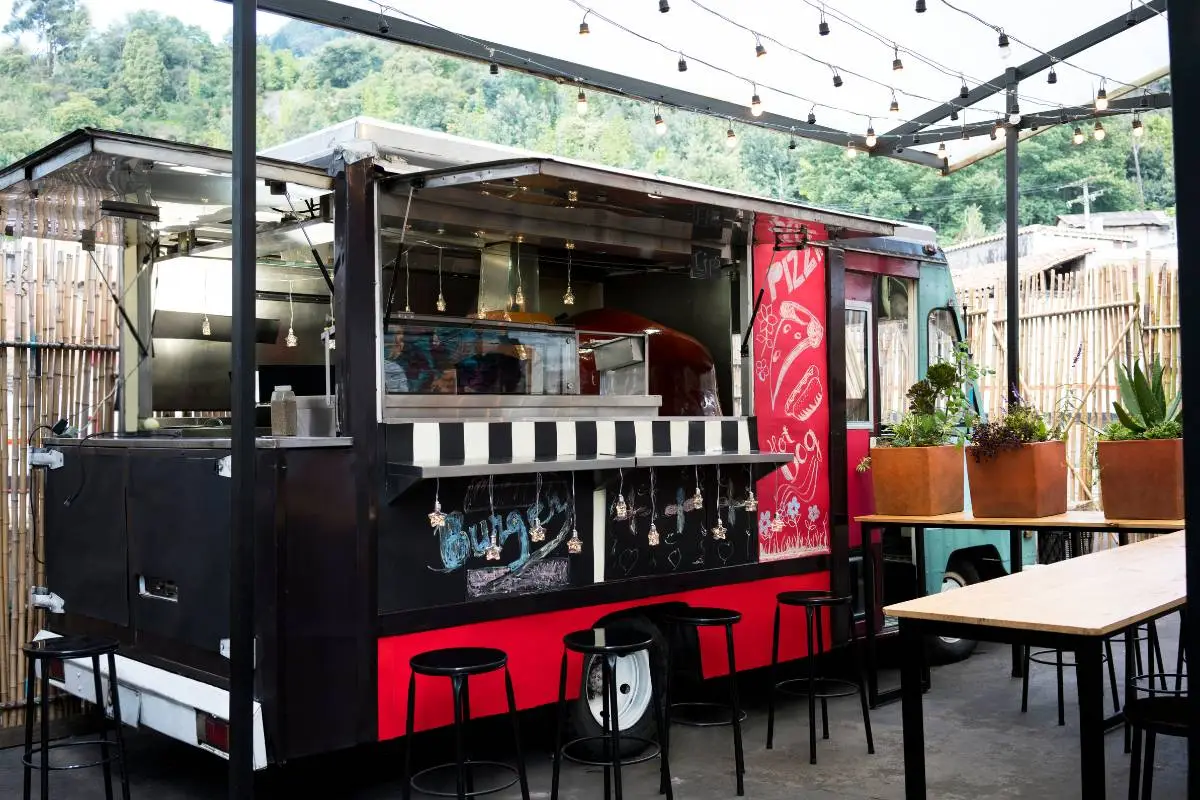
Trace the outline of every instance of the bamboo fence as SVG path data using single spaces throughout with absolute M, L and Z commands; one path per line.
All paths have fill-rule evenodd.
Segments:
M 1180 366 L 1179 343 L 1178 272 L 1174 265 L 1146 263 L 1114 263 L 1083 271 L 1035 274 L 1022 279 L 1020 286 L 1020 386 L 1016 389 L 1022 399 L 1040 409 L 1053 424 L 1066 427 L 1069 471 L 1069 498 L 1073 508 L 1099 507 L 1099 486 L 1093 451 L 1097 433 L 1115 418 L 1111 406 L 1119 397 L 1117 365 L 1159 356 L 1163 364 L 1168 388 L 1177 384 Z M 965 313 L 968 342 L 977 364 L 991 371 L 980 382 L 983 409 L 991 415 L 1001 410 L 1010 398 L 1007 387 L 1005 285 L 999 281 L 993 286 L 960 291 L 959 298 Z
M 0 369 L 7 390 L 0 394 L 0 459 L 6 503 L 0 503 L 0 590 L 4 598 L 0 628 L 0 728 L 21 724 L 27 673 L 20 649 L 42 627 L 42 613 L 29 606 L 30 589 L 44 580 L 43 541 L 44 474 L 28 467 L 28 445 L 39 444 L 51 425 L 63 418 L 83 435 L 113 430 L 117 376 L 118 316 L 103 280 L 116 286 L 120 249 L 100 244 L 93 254 L 82 251 L 78 242 L 23 238 L 7 240 L 0 261 L 4 267 L 5 288 L 0 310 Z

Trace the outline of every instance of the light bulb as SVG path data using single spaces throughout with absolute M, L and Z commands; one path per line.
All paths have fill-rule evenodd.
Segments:
M 727 130 L 726 139 L 726 146 L 731 149 L 737 146 L 737 134 L 731 127 Z
M 998 39 L 999 52 L 1001 59 L 1008 59 L 1011 54 L 1009 39 L 1005 33 L 1001 32 Z
M 758 502 L 754 492 L 752 489 L 747 489 L 747 496 L 743 504 L 744 509 L 749 513 L 754 513 L 758 507 Z
M 447 308 L 446 302 L 441 292 L 439 292 L 435 305 L 438 312 L 445 312 Z
M 872 148 L 876 146 L 878 140 L 873 127 L 868 126 L 865 141 L 868 148 Z
M 1048 73 L 1047 78 L 1047 83 L 1052 85 L 1057 83 L 1057 75 L 1053 67 L 1051 67 Z
M 1106 89 L 1102 87 L 1097 92 L 1095 99 L 1095 109 L 1099 111 L 1107 110 L 1109 104 Z
M 797 145 L 795 139 L 792 137 L 789 141 L 788 148 L 789 151 L 793 151 L 797 149 Z
M 755 47 L 756 57 L 760 58 L 766 55 L 767 52 L 760 39 L 756 38 L 756 45 Z
M 916 13 L 925 13 L 927 9 L 926 6 L 926 0 L 916 0 L 915 9 Z
M 901 59 L 898 53 L 898 46 L 894 48 L 894 58 L 892 66 L 893 71 L 903 71 L 903 64 Z
M 660 543 L 660 536 L 655 524 L 652 521 L 647 533 L 647 543 L 651 546 L 658 546 Z
M 678 61 L 677 68 L 679 72 L 687 72 L 688 66 L 686 60 L 681 56 Z
M 590 29 L 586 21 L 581 21 L 579 28 L 579 35 L 586 35 L 590 34 Z
M 670 11 L 669 0 L 659 0 L 659 9 L 660 13 L 667 13 Z
M 582 543 L 577 530 L 573 528 L 571 537 L 567 542 L 567 546 L 569 554 L 578 554 L 582 552 Z
M 849 159 L 853 159 L 858 155 L 858 151 L 852 143 L 848 143 L 846 147 L 846 157 Z
M 756 92 L 752 97 L 752 100 L 750 106 L 750 112 L 753 116 L 758 117 L 762 115 L 763 109 L 760 97 Z
M 998 138 L 1003 139 L 1007 136 L 1007 127 L 999 123 L 994 126 L 994 133 Z
M 807 118 L 807 124 L 811 125 L 815 125 L 817 123 L 817 119 L 814 111 L 810 111 Z
M 489 66 L 489 71 L 491 75 L 498 75 L 500 71 L 498 63 L 492 61 Z
M 893 116 L 897 116 L 900 112 L 900 107 L 898 101 L 894 93 L 889 107 L 889 113 Z
M 822 36 L 827 36 L 830 32 L 830 28 L 826 20 L 822 17 L 819 24 L 819 34 Z
M 948 118 L 952 121 L 957 121 L 959 118 L 959 110 L 957 106 L 952 109 L 952 110 Z
M 1139 118 L 1135 118 L 1132 122 L 1132 135 L 1135 137 L 1142 137 L 1144 133 L 1143 123 Z
M 1095 124 L 1093 134 L 1095 140 L 1101 141 L 1106 137 L 1106 132 L 1101 122 L 1097 121 Z
M 572 306 L 576 303 L 576 298 L 569 284 L 563 296 L 562 301 L 564 306 Z
M 1072 140 L 1075 145 L 1079 145 L 1083 143 L 1085 138 L 1081 128 L 1077 126 L 1074 131 L 1073 135 Z
M 964 80 L 960 87 L 959 95 L 960 99 L 968 99 L 970 90 L 969 88 Z
M 1010 124 L 1014 125 L 1018 125 L 1022 118 L 1019 112 L 1014 111 L 1008 115 L 1008 120 Z
M 577 107 L 576 105 L 577 113 L 581 116 L 586 115 L 588 111 L 588 102 L 584 91 L 580 90 L 577 96 Z
M 654 117 L 654 121 L 655 133 L 660 136 L 666 134 L 667 130 L 667 126 L 661 114 L 657 112 Z
M 844 82 L 840 74 L 835 71 L 833 77 L 833 84 L 835 88 L 840 88 Z

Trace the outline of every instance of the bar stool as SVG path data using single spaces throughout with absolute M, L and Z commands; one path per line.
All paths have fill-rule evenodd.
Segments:
M 604 800 L 614 796 L 616 800 L 622 799 L 621 767 L 641 763 L 660 755 L 660 794 L 665 794 L 669 800 L 673 798 L 669 766 L 669 740 L 663 692 L 656 679 L 661 673 L 653 641 L 647 634 L 615 624 L 610 626 L 577 631 L 566 635 L 561 663 L 557 723 L 552 777 L 551 800 L 557 800 L 562 757 L 567 748 L 586 741 L 603 741 L 606 761 L 597 761 L 571 757 L 576 762 L 604 768 Z M 616 672 L 617 659 L 645 651 L 648 655 L 652 677 L 651 697 L 660 739 L 657 752 L 622 761 L 620 753 L 620 729 Z M 585 671 L 588 656 L 601 656 L 602 728 L 604 735 L 578 738 L 564 744 L 562 740 L 566 724 L 568 656 L 571 651 L 583 655 Z M 652 746 L 655 742 L 639 737 L 625 737 Z
M 743 777 L 745 773 L 741 724 L 745 716 L 740 707 L 736 682 L 736 669 L 733 634 L 733 626 L 742 620 L 742 614 L 736 611 L 717 608 L 688 607 L 670 611 L 665 614 L 666 621 L 679 625 L 687 625 L 695 628 L 720 626 L 724 628 L 725 633 L 729 671 L 730 699 L 728 704 L 705 701 L 674 702 L 670 685 L 668 689 L 668 727 L 673 721 L 679 724 L 701 727 L 732 725 L 734 736 L 736 782 L 738 796 L 744 795 Z M 716 721 L 698 721 L 686 718 L 676 719 L 675 712 L 679 709 L 693 709 L 708 708 L 726 712 L 727 718 Z
M 1057 667 L 1058 726 L 1065 726 L 1065 709 L 1063 675 L 1064 668 L 1076 668 L 1074 660 L 1064 661 L 1064 651 L 1055 649 L 1032 650 L 1029 646 L 1024 646 L 1024 666 L 1022 678 L 1022 691 L 1021 712 L 1026 713 L 1028 709 L 1028 697 L 1030 665 L 1035 663 Z M 1111 639 L 1104 639 L 1105 652 L 1102 659 L 1107 665 L 1114 706 L 1114 710 L 1120 710 L 1120 699 L 1117 686 L 1114 657 L 1112 652 Z M 1054 655 L 1054 660 L 1050 660 L 1050 655 Z
M 829 738 L 827 699 L 857 694 L 860 698 L 869 755 L 875 753 L 863 673 L 862 656 L 854 628 L 851 597 L 818 591 L 789 591 L 777 594 L 777 605 L 775 610 L 768 717 L 767 749 L 772 749 L 775 711 L 775 700 L 777 692 L 799 697 L 807 697 L 809 705 L 810 763 L 816 765 L 816 726 L 815 717 L 816 701 L 820 699 L 822 722 L 822 738 Z M 817 675 L 816 659 L 824 646 L 824 626 L 821 609 L 832 610 L 845 606 L 848 622 L 849 646 L 853 651 L 856 667 L 857 681 L 827 678 Z M 784 606 L 801 607 L 805 610 L 808 653 L 808 677 L 776 681 L 780 638 L 781 611 Z M 805 686 L 803 691 L 792 689 L 797 683 Z
M 1186 738 L 1189 734 L 1189 701 L 1183 675 L 1155 673 L 1135 676 L 1127 681 L 1127 702 L 1124 709 L 1124 716 L 1132 731 L 1129 795 L 1130 800 L 1150 800 L 1152 793 L 1154 752 L 1156 736 L 1161 735 Z M 1175 678 L 1175 689 L 1162 688 L 1169 678 Z M 1145 736 L 1145 750 L 1143 755 L 1142 746 L 1143 732 Z
M 409 800 L 412 788 L 428 796 L 455 797 L 459 800 L 499 792 L 520 781 L 522 800 L 529 800 L 529 789 L 521 747 L 514 692 L 505 652 L 499 649 L 479 647 L 463 647 L 427 651 L 411 658 L 407 708 L 405 772 L 402 793 L 404 800 Z M 504 670 L 508 710 L 513 729 L 516 758 L 515 765 L 494 761 L 471 760 L 465 740 L 464 725 L 470 720 L 469 677 Z M 417 675 L 451 679 L 454 705 L 455 762 L 436 765 L 411 774 L 412 741 L 414 727 Z M 500 786 L 475 791 L 472 767 L 484 765 L 501 769 L 514 774 L 513 780 Z M 456 768 L 456 792 L 444 792 L 424 787 L 418 782 L 425 776 L 437 771 L 443 771 L 452 766 Z
M 26 688 L 23 794 L 24 800 L 31 800 L 32 769 L 40 770 L 40 800 L 49 800 L 49 774 L 51 770 L 69 770 L 99 766 L 103 769 L 106 799 L 113 800 L 111 763 L 118 762 L 122 797 L 129 800 L 129 785 L 126 767 L 119 694 L 116 681 L 115 654 L 119 646 L 117 641 L 98 637 L 64 636 L 30 642 L 22 647 L 28 666 Z M 81 741 L 75 740 L 50 743 L 48 705 L 50 686 L 49 661 L 63 661 L 90 657 L 95 691 L 95 707 L 101 726 L 100 738 Z M 99 747 L 100 759 L 89 763 L 53 766 L 49 764 L 49 750 L 70 747 Z M 35 697 L 34 684 L 40 666 L 40 740 L 36 748 L 33 741 Z M 107 657 L 112 723 L 108 719 L 99 659 L 103 656 Z M 40 755 L 39 764 L 34 764 L 34 752 Z M 115 740 L 109 738 L 109 728 L 115 732 Z M 115 745 L 116 754 L 109 749 Z

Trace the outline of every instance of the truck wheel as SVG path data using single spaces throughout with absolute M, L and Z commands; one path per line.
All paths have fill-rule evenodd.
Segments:
M 625 738 L 634 736 L 657 741 L 652 690 L 662 691 L 666 683 L 665 664 L 660 664 L 658 674 L 652 674 L 648 652 L 644 651 L 617 658 L 616 669 L 619 726 L 621 734 L 621 754 L 623 758 L 635 756 L 645 749 L 644 743 Z M 569 702 L 567 740 L 603 735 L 601 690 L 602 658 L 588 655 L 584 660 L 584 668 L 579 698 Z M 608 627 L 622 627 L 650 635 L 658 654 L 665 659 L 667 641 L 658 627 L 642 616 L 632 616 L 607 622 Z M 595 760 L 604 758 L 603 745 L 599 740 L 577 744 L 570 750 L 573 755 Z
M 976 640 L 939 636 L 931 636 L 926 638 L 926 647 L 931 663 L 946 664 L 960 661 L 971 655 L 977 644 Z M 941 592 L 950 591 L 979 582 L 980 578 L 973 564 L 968 561 L 953 561 L 944 574 Z

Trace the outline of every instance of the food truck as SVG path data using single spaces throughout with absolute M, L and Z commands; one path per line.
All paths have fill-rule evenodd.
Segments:
M 945 260 L 928 229 L 355 119 L 258 160 L 256 302 L 259 434 L 256 441 L 255 767 L 402 736 L 411 656 L 427 649 L 470 644 L 506 649 L 520 708 L 553 703 L 562 635 L 617 618 L 663 639 L 657 620 L 670 603 L 731 607 L 744 614 L 735 634 L 739 670 L 768 665 L 776 592 L 830 587 L 862 598 L 863 555 L 880 564 L 880 603 L 912 590 L 911 539 L 863 544 L 852 517 L 870 510 L 869 476 L 855 470 L 881 424 L 903 409 L 905 391 L 930 362 L 949 356 L 963 332 Z M 225 756 L 228 750 L 230 444 L 231 158 L 227 151 L 82 129 L 0 172 L 3 209 L 17 260 L 70 258 L 109 265 L 121 276 L 121 375 L 115 435 L 81 431 L 50 441 L 37 462 L 45 466 L 45 636 L 87 632 L 118 638 L 117 681 L 125 720 Z M 1004 571 L 1006 546 L 989 535 L 953 533 L 959 545 L 927 561 L 939 582 L 950 572 L 964 582 Z M 618 663 L 620 721 L 627 730 L 652 728 L 650 662 L 636 653 Z M 725 672 L 724 643 L 702 637 L 675 643 L 684 663 L 708 678 Z M 587 666 L 570 718 L 580 736 L 599 731 L 600 701 Z M 272 434 L 270 400 L 280 386 L 296 394 L 295 436 Z M 56 687 L 92 700 L 89 666 L 70 661 L 51 671 Z M 450 723 L 450 698 L 422 692 L 416 712 L 418 730 Z M 502 711 L 503 696 L 477 692 L 471 703 L 477 716 Z M 805 657 L 800 632 L 783 638 L 782 658 Z

